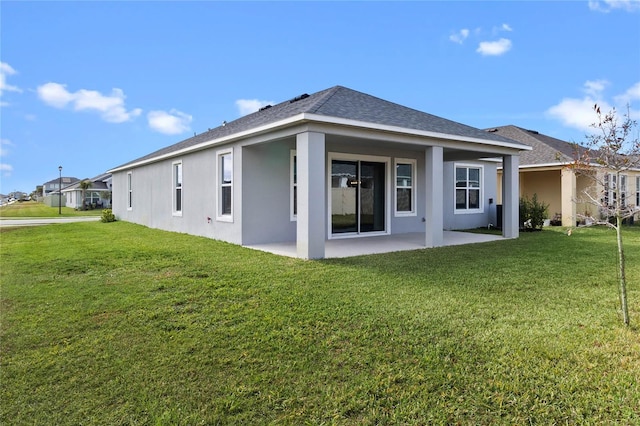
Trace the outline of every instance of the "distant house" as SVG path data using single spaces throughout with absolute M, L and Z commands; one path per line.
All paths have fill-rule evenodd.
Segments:
M 593 179 L 580 174 L 568 167 L 576 158 L 576 149 L 586 150 L 586 148 L 542 134 L 536 131 L 525 129 L 512 125 L 487 129 L 488 133 L 506 137 L 530 146 L 533 150 L 523 152 L 520 162 L 520 193 L 530 198 L 536 193 L 539 200 L 549 204 L 549 219 L 560 216 L 563 226 L 575 226 L 579 219 L 579 214 L 598 216 L 597 206 L 580 201 L 585 190 L 599 197 L 599 201 L 605 204 L 612 204 L 615 198 L 614 189 L 619 183 L 624 198 L 623 202 L 640 206 L 640 170 L 632 170 L 621 176 L 621 182 L 616 182 L 617 178 L 604 168 L 597 166 L 598 172 L 603 174 L 601 182 L 611 182 L 605 187 L 596 187 Z M 500 179 L 501 169 L 498 173 Z
M 43 196 L 47 196 L 54 192 L 57 193 L 60 189 L 72 184 L 78 181 L 78 179 L 74 177 L 64 177 L 64 175 L 61 179 L 57 178 L 44 183 L 43 185 Z M 62 184 L 60 188 L 60 183 Z
M 299 258 L 324 258 L 326 241 L 420 233 L 424 247 L 442 246 L 444 230 L 474 228 L 496 222 L 497 165 L 503 164 L 503 235 L 508 238 L 518 237 L 518 161 L 521 151 L 531 148 L 513 140 L 390 102 L 339 85 L 310 95 L 304 94 L 230 122 L 110 170 L 113 175 L 113 210 L 118 218 L 156 228 L 204 236 L 247 246 L 274 243 L 291 244 Z
M 104 173 L 93 178 L 78 180 L 72 184 L 61 189 L 66 201 L 66 207 L 70 207 L 75 209 L 90 208 L 106 208 L 111 207 L 111 195 L 112 177 L 110 173 Z M 83 191 L 80 186 L 81 182 L 86 180 L 91 181 L 91 187 L 85 191 L 84 198 L 85 202 L 83 206 Z

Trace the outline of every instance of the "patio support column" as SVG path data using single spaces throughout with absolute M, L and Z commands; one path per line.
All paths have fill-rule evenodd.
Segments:
M 576 203 L 575 204 L 576 196 L 576 174 L 571 168 L 562 168 L 561 173 L 561 204 L 562 226 L 567 227 L 575 227 L 577 218 Z
M 428 147 L 425 152 L 425 186 L 426 190 L 425 205 L 425 247 L 437 247 L 443 245 L 443 193 L 444 189 L 443 180 L 443 148 L 438 146 Z
M 515 155 L 505 155 L 503 158 L 503 207 L 503 236 L 506 238 L 517 238 L 519 235 L 519 156 Z
M 325 219 L 327 214 L 325 190 L 325 137 L 324 133 L 306 132 L 296 135 L 297 177 L 297 238 L 296 242 L 297 256 L 304 259 L 319 259 L 325 257 L 325 236 L 326 232 Z

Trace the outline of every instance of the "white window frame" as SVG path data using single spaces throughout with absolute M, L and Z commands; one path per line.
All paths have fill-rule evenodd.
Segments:
M 229 148 L 227 149 L 216 151 L 216 172 L 217 180 L 216 185 L 217 197 L 216 220 L 224 222 L 233 222 L 234 201 L 233 188 L 233 183 L 235 179 L 234 173 L 233 148 Z M 224 172 L 223 165 L 223 157 L 229 154 L 231 166 L 231 182 L 225 183 L 222 174 Z M 230 188 L 230 213 L 222 213 L 223 203 L 223 192 L 222 188 L 226 187 Z
M 296 150 L 291 150 L 290 153 L 290 221 L 297 221 L 297 159 Z
M 636 207 L 637 209 L 640 208 L 640 176 L 637 176 L 636 179 Z
M 609 208 L 616 207 L 616 192 L 618 184 L 618 175 L 615 173 L 610 173 L 606 172 L 604 178 L 604 198 L 603 203 Z M 627 175 L 619 174 L 621 201 L 621 207 L 625 209 L 627 202 Z
M 484 212 L 484 167 L 483 165 L 468 163 L 454 163 L 453 178 L 453 202 L 454 214 L 476 214 Z M 468 169 L 479 169 L 479 192 L 479 208 L 469 208 L 461 209 L 457 208 L 457 204 L 456 193 L 458 189 L 463 189 L 467 190 L 466 201 L 468 207 L 468 193 L 469 189 L 477 189 L 468 186 Z M 467 168 L 467 186 L 460 188 L 457 187 L 457 168 Z
M 414 159 L 396 158 L 394 162 L 394 192 L 393 196 L 394 202 L 394 213 L 396 217 L 404 217 L 415 216 L 417 215 L 416 206 L 416 192 L 417 194 L 416 186 L 417 182 L 416 177 L 417 161 Z M 398 189 L 411 189 L 411 210 L 407 211 L 398 211 L 398 201 L 397 197 Z M 399 164 L 407 164 L 411 166 L 411 185 L 398 185 L 398 177 L 397 172 Z
M 132 212 L 133 208 L 133 193 L 132 172 L 130 171 L 128 172 L 127 173 L 127 210 Z
M 183 204 L 184 199 L 183 192 L 184 187 L 183 176 L 183 164 L 182 160 L 172 162 L 172 212 L 173 216 L 181 217 L 183 213 L 184 203 Z M 180 193 L 180 198 L 179 202 L 180 208 L 178 211 L 178 189 Z

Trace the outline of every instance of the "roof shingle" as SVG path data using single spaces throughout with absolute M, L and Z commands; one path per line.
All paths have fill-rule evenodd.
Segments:
M 528 130 L 514 125 L 508 125 L 486 129 L 487 133 L 488 132 L 506 137 L 533 147 L 532 151 L 525 151 L 520 154 L 520 166 L 533 165 L 568 163 L 573 162 L 578 150 L 581 155 L 587 149 L 581 146 L 548 136 L 532 130 Z

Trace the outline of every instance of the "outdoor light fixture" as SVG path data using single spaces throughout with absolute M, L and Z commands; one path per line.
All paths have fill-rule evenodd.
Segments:
M 58 167 L 59 171 L 59 215 L 61 215 L 61 201 L 62 193 L 61 195 L 62 181 L 61 173 L 62 171 L 62 166 L 60 166 Z

